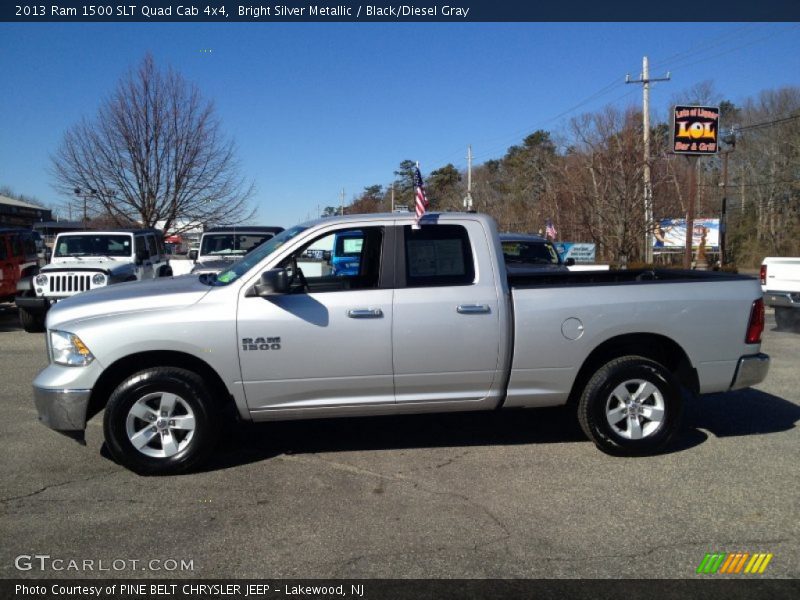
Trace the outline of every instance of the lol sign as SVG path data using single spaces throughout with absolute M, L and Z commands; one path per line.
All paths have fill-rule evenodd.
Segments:
M 675 106 L 673 122 L 673 152 L 680 154 L 703 155 L 718 153 L 719 107 L 685 106 Z

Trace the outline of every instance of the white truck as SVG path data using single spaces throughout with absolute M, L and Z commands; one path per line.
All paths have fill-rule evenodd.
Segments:
M 766 306 L 774 307 L 776 322 L 778 329 L 800 331 L 800 257 L 766 257 L 762 263 L 760 271 L 760 278 Z
M 331 217 L 296 226 L 273 237 L 223 271 L 89 291 L 57 303 L 47 317 L 47 341 L 50 363 L 32 383 L 40 421 L 82 441 L 87 420 L 104 409 L 104 434 L 110 454 L 123 465 L 140 473 L 165 474 L 189 469 L 203 461 L 213 450 L 226 408 L 250 421 L 528 408 L 573 405 L 585 434 L 603 451 L 626 455 L 652 453 L 664 447 L 679 427 L 684 391 L 703 394 L 747 387 L 765 379 L 770 358 L 759 351 L 765 308 L 756 278 L 710 272 L 641 270 L 512 274 L 507 271 L 495 222 L 483 214 L 426 214 L 416 230 L 412 213 Z M 296 266 L 312 247 L 330 247 L 334 238 L 360 239 L 356 269 L 311 277 Z

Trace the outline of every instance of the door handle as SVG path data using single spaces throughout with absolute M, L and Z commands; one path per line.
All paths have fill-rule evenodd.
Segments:
M 353 318 L 359 319 L 368 318 L 383 318 L 383 313 L 381 309 L 350 309 L 347 313 L 348 317 Z
M 485 314 L 490 312 L 490 307 L 484 304 L 480 305 L 476 304 L 470 305 L 457 305 L 457 312 L 461 314 Z

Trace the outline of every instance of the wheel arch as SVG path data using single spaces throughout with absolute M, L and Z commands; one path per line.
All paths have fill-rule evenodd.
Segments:
M 634 333 L 616 336 L 607 340 L 594 349 L 586 359 L 579 370 L 572 387 L 569 399 L 570 404 L 576 403 L 582 391 L 594 373 L 605 364 L 616 358 L 629 355 L 640 356 L 655 361 L 671 372 L 680 384 L 694 394 L 699 393 L 699 381 L 697 373 L 687 354 L 677 342 L 663 335 L 651 333 Z
M 235 401 L 223 380 L 213 367 L 201 359 L 190 354 L 176 351 L 151 351 L 132 354 L 119 359 L 106 368 L 92 389 L 87 415 L 87 421 L 92 417 L 104 409 L 113 390 L 129 376 L 144 369 L 155 367 L 174 367 L 186 369 L 201 377 L 208 387 L 213 397 L 218 400 L 223 408 L 230 408 L 235 412 Z

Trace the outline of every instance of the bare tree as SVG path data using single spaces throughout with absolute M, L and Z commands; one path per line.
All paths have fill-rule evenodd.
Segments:
M 138 67 L 123 78 L 110 98 L 103 102 L 93 120 L 84 119 L 68 131 L 51 161 L 56 190 L 71 197 L 78 189 L 93 216 L 105 216 L 123 222 L 133 219 L 150 228 L 163 220 L 163 230 L 177 233 L 195 223 L 236 224 L 250 219 L 255 211 L 249 206 L 254 187 L 239 176 L 234 144 L 223 135 L 212 104 L 203 100 L 196 86 L 185 81 L 181 75 L 171 69 L 160 72 L 149 53 Z

